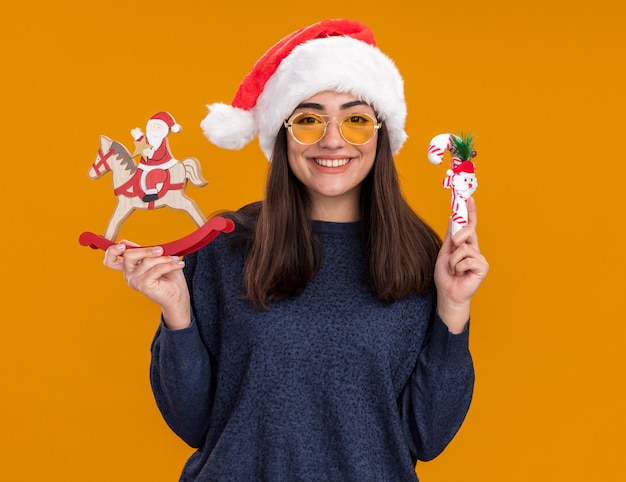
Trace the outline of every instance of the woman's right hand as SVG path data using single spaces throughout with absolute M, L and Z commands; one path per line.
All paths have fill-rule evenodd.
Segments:
M 161 247 L 139 247 L 133 243 L 126 241 L 111 246 L 105 251 L 104 265 L 115 270 L 122 271 L 129 287 L 143 294 L 161 307 L 165 323 L 168 328 L 173 330 L 186 328 L 191 325 L 190 308 L 190 297 L 186 281 L 183 273 L 184 261 L 176 256 L 162 256 L 163 251 Z

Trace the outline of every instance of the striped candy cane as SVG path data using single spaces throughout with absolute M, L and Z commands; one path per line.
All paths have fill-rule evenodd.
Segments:
M 454 155 L 454 149 L 452 141 L 453 135 L 448 133 L 436 135 L 430 142 L 428 149 L 428 158 L 429 162 L 435 165 L 438 165 L 442 163 L 445 152 L 447 151 Z
M 446 172 L 446 177 L 442 182 L 444 188 L 452 190 L 451 207 L 452 211 L 451 220 L 452 235 L 456 234 L 462 228 L 468 224 L 468 215 L 466 203 L 476 189 L 478 184 L 475 174 L 475 165 L 471 160 L 477 153 L 471 149 L 464 157 L 460 155 L 455 147 L 455 143 L 469 142 L 471 144 L 471 138 L 463 139 L 455 135 L 446 133 L 437 135 L 430 141 L 427 154 L 428 159 L 431 164 L 438 165 L 442 163 L 446 151 L 451 153 L 450 168 Z

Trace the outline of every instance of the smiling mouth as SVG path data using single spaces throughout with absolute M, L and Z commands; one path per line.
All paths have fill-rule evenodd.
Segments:
M 333 160 L 325 159 L 321 159 L 315 158 L 314 161 L 318 166 L 331 168 L 342 167 L 346 165 L 350 162 L 350 158 L 344 159 L 337 159 Z

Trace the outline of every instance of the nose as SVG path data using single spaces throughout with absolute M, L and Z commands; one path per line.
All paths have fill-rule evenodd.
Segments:
M 335 148 L 342 147 L 346 142 L 341 135 L 339 125 L 339 121 L 332 119 L 327 122 L 326 127 L 326 131 L 323 137 L 319 142 L 320 146 L 328 148 Z

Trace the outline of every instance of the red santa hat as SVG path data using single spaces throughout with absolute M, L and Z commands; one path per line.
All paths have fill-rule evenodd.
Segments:
M 261 57 L 242 81 L 231 104 L 215 103 L 208 106 L 209 112 L 200 125 L 211 142 L 221 147 L 231 149 L 241 149 L 258 135 L 261 149 L 270 160 L 276 137 L 283 123 L 303 100 L 323 91 L 350 92 L 369 104 L 385 124 L 389 133 L 392 151 L 397 154 L 407 137 L 404 129 L 406 114 L 403 80 L 393 61 L 378 49 L 372 32 L 368 26 L 355 21 L 340 19 L 323 21 L 296 31 L 282 39 Z
M 453 167 L 452 171 L 454 174 L 465 173 L 475 173 L 475 165 L 472 161 L 466 160 L 467 161 L 462 161 L 458 160 L 461 161 Z
M 165 125 L 172 132 L 176 133 L 181 131 L 182 127 L 178 124 L 176 122 L 171 114 L 167 112 L 158 112 L 151 117 L 148 121 L 148 125 L 154 122 L 159 122 Z

